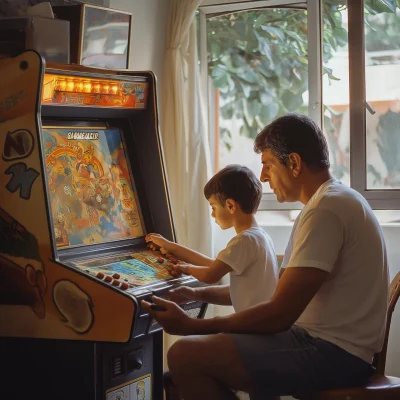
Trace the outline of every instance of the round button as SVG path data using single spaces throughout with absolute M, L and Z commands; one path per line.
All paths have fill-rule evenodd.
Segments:
M 107 282 L 111 282 L 112 281 L 112 277 L 110 276 L 106 276 L 104 280 Z
M 104 278 L 104 274 L 102 272 L 98 272 L 96 276 L 100 279 L 103 279 Z
M 112 285 L 117 286 L 119 286 L 120 285 L 120 281 L 119 281 L 115 279 L 112 283 Z
M 121 284 L 121 289 L 124 290 L 128 289 L 129 287 L 129 285 L 128 284 L 124 282 L 124 283 Z
M 116 273 L 115 272 L 112 276 L 114 277 L 112 278 L 119 279 L 120 278 L 120 274 Z

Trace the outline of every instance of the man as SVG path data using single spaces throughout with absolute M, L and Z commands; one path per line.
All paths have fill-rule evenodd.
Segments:
M 293 394 L 302 395 L 320 389 L 359 385 L 367 380 L 372 370 L 371 363 L 373 354 L 382 348 L 388 297 L 388 281 L 387 258 L 382 231 L 369 205 L 361 195 L 332 178 L 329 172 L 329 160 L 327 144 L 322 132 L 310 118 L 297 114 L 289 114 L 274 121 L 257 136 L 254 147 L 256 152 L 261 154 L 262 169 L 260 181 L 268 182 L 280 202 L 300 201 L 305 205 L 295 222 L 283 262 L 284 272 L 281 276 L 275 293 L 271 300 L 232 315 L 204 320 L 191 319 L 174 303 L 155 297 L 154 302 L 165 307 L 165 312 L 153 312 L 147 303 L 142 304 L 160 323 L 168 333 L 188 336 L 173 344 L 168 355 L 168 363 L 173 379 L 185 400 L 206 399 L 210 400 L 235 399 L 230 388 L 250 392 L 253 399 L 264 399 Z

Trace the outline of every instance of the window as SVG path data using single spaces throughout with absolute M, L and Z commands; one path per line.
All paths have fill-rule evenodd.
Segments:
M 356 2 L 350 2 L 348 7 L 349 29 L 349 79 L 351 104 L 350 111 L 350 134 L 352 146 L 350 154 L 351 160 L 351 185 L 364 195 L 374 209 L 400 209 L 400 195 L 398 178 L 400 171 L 400 160 L 399 156 L 400 144 L 400 112 L 399 101 L 400 81 L 398 77 L 400 70 L 400 46 L 398 36 L 400 18 L 399 9 L 394 1 L 377 2 L 365 1 L 363 5 Z
M 305 2 L 285 0 L 249 2 L 247 7 L 254 5 L 258 8 L 239 10 L 237 6 L 202 7 L 204 32 L 200 32 L 200 38 L 207 37 L 206 57 L 202 58 L 204 63 L 206 58 L 210 77 L 210 100 L 214 131 L 214 169 L 218 170 L 231 163 L 240 163 L 248 166 L 258 175 L 261 170 L 260 159 L 253 153 L 253 141 L 258 132 L 275 118 L 291 111 L 307 113 L 317 121 L 321 122 L 322 110 L 320 96 L 320 70 L 316 66 L 320 65 L 318 2 L 312 1 L 312 11 L 308 10 Z M 286 209 L 301 208 L 301 204 L 278 204 L 274 195 L 266 183 L 261 209 Z
M 201 63 L 208 65 L 211 130 L 213 134 L 214 169 L 218 170 L 231 162 L 248 165 L 257 174 L 262 170 L 259 160 L 252 150 L 254 137 L 267 124 L 277 117 L 291 111 L 305 112 L 322 126 L 330 149 L 332 175 L 361 192 L 376 209 L 397 209 L 400 204 L 400 158 L 400 65 L 400 11 L 392 1 L 380 2 L 366 1 L 365 7 L 343 0 L 274 1 L 224 2 L 229 4 L 209 5 L 213 0 L 206 0 L 200 8 Z M 278 204 L 266 184 L 260 210 L 299 209 L 300 204 Z M 365 39 L 365 56 L 359 57 Z M 399 220 L 395 213 L 391 218 Z M 362 82 L 365 73 L 366 85 Z

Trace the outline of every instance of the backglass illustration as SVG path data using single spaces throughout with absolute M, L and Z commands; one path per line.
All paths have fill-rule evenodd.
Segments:
M 144 232 L 134 190 L 134 186 L 130 174 L 119 129 L 113 128 L 43 127 L 44 149 L 52 217 L 57 248 L 61 248 L 79 245 L 100 243 L 143 236 Z

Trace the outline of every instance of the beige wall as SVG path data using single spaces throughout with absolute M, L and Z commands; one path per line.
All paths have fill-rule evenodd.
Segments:
M 132 13 L 133 17 L 133 21 L 130 62 L 130 69 L 135 70 L 151 70 L 156 74 L 159 85 L 158 91 L 160 94 L 160 88 L 162 84 L 162 77 L 163 63 L 166 46 L 166 27 L 170 4 L 170 0 L 110 0 L 110 7 Z

